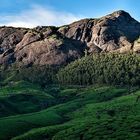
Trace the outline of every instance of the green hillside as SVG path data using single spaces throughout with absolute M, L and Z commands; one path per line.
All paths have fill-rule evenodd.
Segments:
M 74 140 L 130 140 L 140 140 L 140 85 L 139 87 L 140 79 L 140 60 L 139 55 L 131 53 L 127 55 L 121 54 L 97 54 L 92 56 L 88 56 L 71 63 L 66 66 L 59 67 L 43 66 L 34 66 L 26 68 L 12 66 L 6 69 L 1 67 L 0 72 L 0 140 Z
M 47 105 L 49 106 L 53 104 L 55 100 L 54 100 L 53 96 L 50 95 L 41 89 L 39 86 L 31 84 L 27 82 L 21 81 L 18 82 L 10 83 L 10 84 L 3 87 L 1 87 L 0 92 L 0 117 L 3 117 L 11 115 L 21 114 L 33 112 L 38 111 L 44 108 L 45 106 L 42 105 L 45 104 L 45 103 L 47 99 Z
M 67 139 L 71 140 L 74 139 L 99 139 L 103 138 L 106 139 L 113 138 L 117 137 L 117 139 L 122 138 L 126 138 L 126 134 L 129 133 L 126 139 L 139 138 L 140 116 L 140 102 L 137 98 L 140 96 L 140 92 L 138 89 L 134 89 L 131 93 L 125 88 L 113 87 L 108 86 L 102 87 L 94 87 L 51 87 L 37 94 L 38 95 L 34 94 L 32 98 L 26 94 L 29 100 L 23 101 L 25 100 L 23 94 L 15 94 L 15 100 L 10 99 L 9 97 L 13 97 L 8 94 L 4 98 L 2 95 L 3 100 L 15 105 L 15 110 L 11 112 L 11 104 L 9 107 L 3 109 L 3 111 L 7 112 L 6 117 L 1 116 L 0 121 L 0 139 L 2 140 L 9 139 L 13 138 L 14 140 L 21 139 L 31 140 L 46 139 L 60 139 L 58 140 Z M 35 99 L 38 99 L 38 103 L 45 99 L 46 103 L 52 101 L 52 106 L 51 103 L 47 108 L 37 109 L 37 101 L 33 105 Z M 18 91 L 23 92 L 21 87 Z M 12 89 L 16 89 L 16 83 L 14 88 Z M 18 108 L 20 112 L 16 112 Z M 37 90 L 36 85 L 34 88 Z M 25 83 L 21 83 L 25 86 Z M 53 104 L 54 100 L 56 104 Z M 15 115 L 19 113 L 21 115 Z M 21 113 L 27 113 L 22 115 Z M 127 125 L 128 122 L 131 125 Z M 8 113 L 7 110 L 10 110 Z M 1 90 L 4 91 L 4 89 Z

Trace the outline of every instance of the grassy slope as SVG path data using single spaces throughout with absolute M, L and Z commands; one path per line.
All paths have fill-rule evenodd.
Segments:
M 2 117 L 12 115 L 27 113 L 38 111 L 44 108 L 40 105 L 45 102 L 46 102 L 47 99 L 47 104 L 50 105 L 55 101 L 53 96 L 49 95 L 48 93 L 44 91 L 38 86 L 30 84 L 26 82 L 20 81 L 7 86 L 1 87 L 0 92 L 0 117 Z
M 140 95 L 140 91 L 133 94 L 119 97 L 112 100 L 107 101 L 98 103 L 93 101 L 94 102 L 87 102 L 86 105 L 82 106 L 81 108 L 70 113 L 67 112 L 65 115 L 70 117 L 70 121 L 66 122 L 63 124 L 52 126 L 35 129 L 32 130 L 20 136 L 13 139 L 14 140 L 35 140 L 48 138 L 46 139 L 50 140 L 48 139 L 59 140 L 70 140 L 74 139 L 78 140 L 83 139 L 83 140 L 94 139 L 107 139 L 105 140 L 114 139 L 125 139 L 136 140 L 140 139 L 140 103 L 136 101 L 138 95 Z M 62 108 L 60 109 L 65 108 L 65 104 L 58 107 Z
M 87 88 L 53 88 L 47 90 L 48 96 L 52 98 L 52 96 L 58 100 L 58 105 L 53 106 L 39 112 L 22 115 L 13 116 L 9 117 L 4 117 L 0 119 L 0 139 L 9 139 L 16 136 L 22 135 L 14 139 L 42 139 L 46 138 L 51 139 L 52 137 L 55 139 L 71 139 L 75 138 L 79 139 L 79 137 L 85 138 L 92 137 L 92 132 L 97 135 L 97 139 L 101 133 L 93 131 L 98 130 L 105 133 L 105 134 L 105 136 L 109 136 L 106 133 L 109 131 L 105 130 L 102 130 L 102 126 L 100 129 L 100 123 L 104 124 L 106 122 L 110 122 L 105 125 L 111 124 L 110 121 L 112 121 L 112 125 L 115 125 L 119 127 L 117 123 L 119 123 L 119 117 L 123 124 L 124 120 L 122 118 L 127 116 L 128 114 L 130 118 L 131 116 L 136 124 L 135 119 L 138 119 L 139 111 L 139 107 L 140 107 L 138 103 L 134 106 L 137 95 L 127 95 L 128 93 L 126 89 L 123 89 L 110 87 L 94 88 L 91 87 Z M 134 110 L 136 117 L 133 116 L 132 110 Z M 120 111 L 121 108 L 125 110 Z M 113 117 L 112 114 L 116 114 Z M 80 130 L 82 132 L 76 132 Z M 42 94 L 45 95 L 46 92 Z M 50 100 L 49 98 L 45 100 Z

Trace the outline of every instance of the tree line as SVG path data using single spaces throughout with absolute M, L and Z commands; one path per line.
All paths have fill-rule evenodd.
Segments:
M 124 54 L 106 53 L 103 53 L 99 54 L 95 54 L 81 58 L 71 63 L 66 66 L 57 67 L 55 66 L 33 66 L 26 68 L 27 67 L 22 67 L 12 66 L 6 70 L 1 68 L 0 71 L 0 76 L 1 82 L 17 81 L 22 80 L 29 81 L 29 82 L 38 84 L 44 87 L 47 85 L 55 84 L 72 85 L 91 85 L 98 84 L 119 85 L 124 85 L 135 86 L 140 85 L 140 58 L 139 54 L 129 53 L 131 54 Z
M 102 53 L 100 54 L 93 54 L 92 56 L 88 56 L 81 59 L 75 61 L 64 68 L 63 68 L 58 72 L 57 76 L 59 83 L 63 84 L 67 84 L 86 85 L 102 84 L 117 85 L 128 85 L 133 86 L 140 85 L 140 58 L 139 54 L 129 53 L 131 54 L 124 54 L 106 53 Z

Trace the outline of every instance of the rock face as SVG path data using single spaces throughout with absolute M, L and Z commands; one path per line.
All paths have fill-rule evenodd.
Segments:
M 8 27 L 0 27 L 0 65 L 5 64 L 17 63 L 20 65 L 30 66 L 33 65 L 43 65 L 47 64 L 52 65 L 58 65 L 65 64 L 79 58 L 84 55 L 85 48 L 89 53 L 112 52 L 117 51 L 115 52 L 123 53 L 131 51 L 140 52 L 140 45 L 133 42 L 140 36 L 140 23 L 135 20 L 127 13 L 123 11 L 118 11 L 106 16 L 99 19 L 84 19 L 65 26 L 59 27 L 37 27 L 33 29 L 18 28 Z
M 57 28 L 53 27 L 38 27 L 34 29 L 18 29 L 10 27 L 4 27 L 0 29 L 3 31 L 3 32 L 1 36 L 0 58 L 0 64 L 6 64 L 17 63 L 20 65 L 30 66 L 34 64 L 35 65 L 43 65 L 47 64 L 52 65 L 58 65 L 65 64 L 76 59 L 80 58 L 83 54 L 84 51 L 86 47 L 86 45 L 80 41 L 67 38 L 63 36 L 58 32 L 57 33 Z M 11 31 L 13 32 L 8 32 Z
M 82 42 L 86 42 L 87 45 L 90 49 L 90 51 L 97 51 L 108 52 L 112 51 L 125 52 L 129 51 L 132 48 L 134 40 L 140 35 L 140 23 L 135 20 L 127 13 L 123 11 L 118 11 L 106 16 L 99 19 L 88 19 L 82 20 L 66 26 L 59 29 L 60 32 L 69 38 L 70 38 L 82 41 Z
M 133 52 L 140 53 L 140 38 L 139 38 L 134 42 L 133 51 Z

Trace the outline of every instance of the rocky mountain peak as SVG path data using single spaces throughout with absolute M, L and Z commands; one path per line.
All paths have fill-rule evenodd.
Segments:
M 96 19 L 84 19 L 75 22 L 71 24 L 60 27 L 49 26 L 39 26 L 33 29 L 18 28 L 8 27 L 0 27 L 0 64 L 6 64 L 17 63 L 21 65 L 31 66 L 32 65 L 43 65 L 47 64 L 52 65 L 56 65 L 67 64 L 67 63 L 83 56 L 85 49 L 90 53 L 111 52 L 117 52 L 121 53 L 138 50 L 139 53 L 139 45 L 136 46 L 136 49 L 133 49 L 134 41 L 139 37 L 140 33 L 140 23 L 131 17 L 127 12 L 120 10 L 106 16 Z
M 120 10 L 116 11 L 109 15 L 111 15 L 117 17 L 122 16 L 131 18 L 130 14 L 127 12 L 123 10 Z
M 122 52 L 126 52 L 130 50 L 132 48 L 134 40 L 140 35 L 140 23 L 131 17 L 127 12 L 120 10 L 106 16 L 102 17 L 98 19 L 88 19 L 79 21 L 69 25 L 62 29 L 61 27 L 60 32 L 69 38 L 71 38 L 82 41 L 82 42 L 86 42 L 87 47 L 88 47 L 90 52 L 96 52 L 94 51 L 105 52 L 115 51 Z

